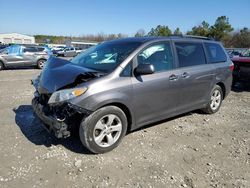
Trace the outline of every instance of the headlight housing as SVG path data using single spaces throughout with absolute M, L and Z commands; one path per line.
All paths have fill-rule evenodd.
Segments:
M 57 91 L 53 93 L 48 102 L 50 104 L 52 104 L 66 101 L 74 98 L 79 96 L 83 94 L 87 91 L 87 88 L 85 87 L 81 88 L 68 89 Z

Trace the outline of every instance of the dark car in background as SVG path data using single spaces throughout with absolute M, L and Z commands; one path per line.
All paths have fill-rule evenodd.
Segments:
M 44 123 L 45 127 L 59 138 L 65 138 L 71 135 L 75 130 L 79 131 L 80 140 L 84 146 L 94 153 L 103 153 L 114 149 L 120 142 L 126 133 L 148 124 L 201 108 L 206 113 L 212 114 L 218 111 L 222 102 L 231 90 L 233 64 L 223 47 L 220 43 L 206 38 L 196 38 L 188 36 L 170 37 L 165 38 L 157 37 L 126 38 L 105 42 L 89 49 L 69 61 L 58 58 L 51 57 L 39 77 L 32 82 L 36 90 L 32 101 L 32 105 L 35 113 Z
M 246 49 L 248 50 L 245 50 L 238 55 L 236 56 L 231 56 L 231 60 L 233 61 L 234 65 L 234 70 L 233 74 L 234 82 L 243 81 L 250 81 L 250 49 Z
M 8 47 L 1 50 L 0 51 L 0 70 L 2 70 L 6 68 L 17 67 L 23 67 L 34 66 L 40 69 L 42 69 L 45 63 L 49 57 L 52 53 L 48 47 L 44 46 L 21 45 L 13 45 Z
M 0 50 L 5 48 L 9 46 L 8 45 L 0 44 Z

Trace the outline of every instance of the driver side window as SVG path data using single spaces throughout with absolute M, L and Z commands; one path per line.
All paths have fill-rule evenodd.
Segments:
M 155 72 L 160 72 L 169 70 L 173 69 L 173 55 L 171 49 L 170 43 L 169 42 L 165 42 L 163 43 L 158 43 L 150 46 L 138 54 L 137 59 L 138 64 L 151 64 L 154 66 L 155 70 Z

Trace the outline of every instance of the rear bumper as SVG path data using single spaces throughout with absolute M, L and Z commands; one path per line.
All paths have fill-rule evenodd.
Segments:
M 68 129 L 68 125 L 62 121 L 60 121 L 53 116 L 51 115 L 46 115 L 44 112 L 44 107 L 41 103 L 40 105 L 38 98 L 33 98 L 32 101 L 32 106 L 35 114 L 43 123 L 43 124 L 47 131 L 51 132 L 55 132 L 54 133 L 57 138 L 65 138 L 70 136 L 70 132 Z

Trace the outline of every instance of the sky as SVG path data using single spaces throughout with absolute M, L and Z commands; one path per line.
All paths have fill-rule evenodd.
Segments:
M 218 16 L 226 15 L 229 19 L 229 21 L 236 30 L 246 27 L 250 28 L 250 0 L 63 0 L 0 0 L 0 33 L 7 33 L 14 32 L 31 35 L 42 34 L 51 35 L 80 36 L 86 34 L 92 34 L 103 33 L 107 34 L 114 33 L 122 33 L 131 36 L 135 34 L 140 29 L 144 29 L 147 33 L 153 27 L 160 25 L 168 25 L 172 31 L 178 26 L 182 32 L 190 31 L 193 26 L 198 25 L 204 20 L 212 26 Z

